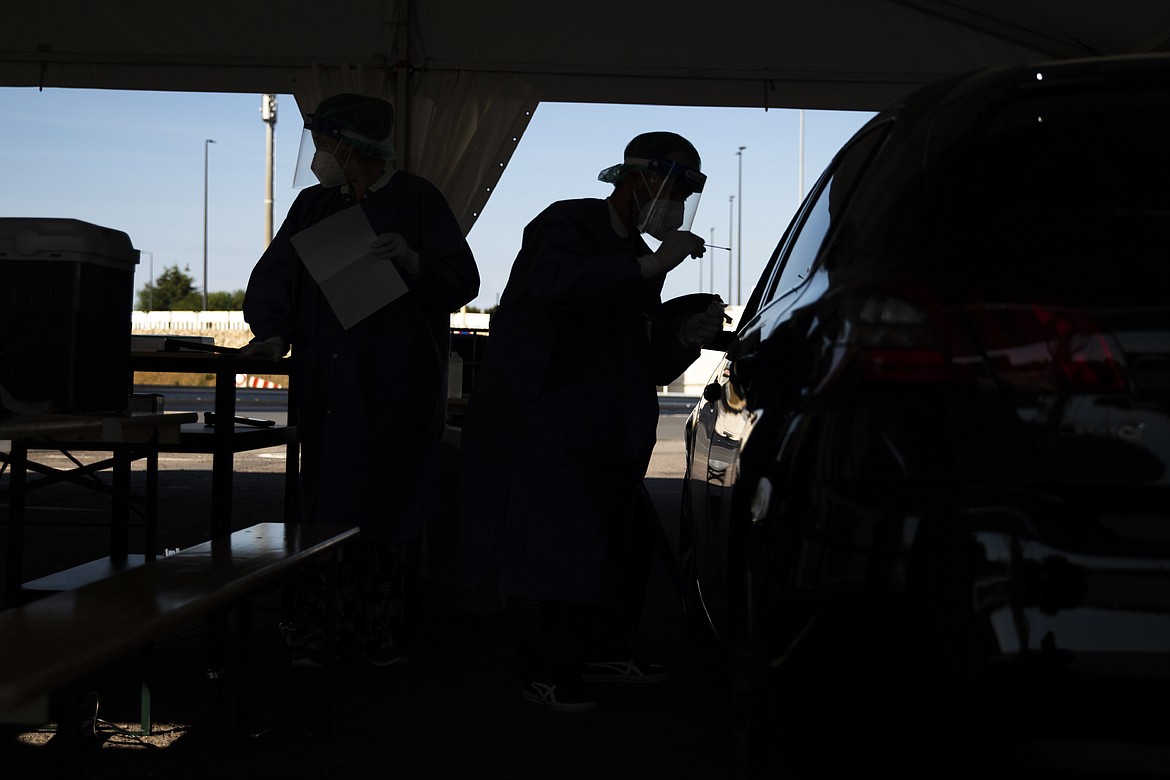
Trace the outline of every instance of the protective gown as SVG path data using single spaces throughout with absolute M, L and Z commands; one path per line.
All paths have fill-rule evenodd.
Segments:
M 449 315 L 475 297 L 480 282 L 476 264 L 455 218 L 440 191 L 424 179 L 399 171 L 381 179 L 360 203 L 375 233 L 399 233 L 420 256 L 421 270 L 417 276 L 403 275 L 410 291 L 345 331 L 319 288 L 299 258 L 290 240 L 296 233 L 355 203 L 346 188 L 310 187 L 299 194 L 274 239 L 253 270 L 245 296 L 244 314 L 257 338 L 281 335 L 292 347 L 292 387 L 302 448 L 299 506 L 304 521 L 359 523 L 364 536 L 391 545 L 417 537 L 426 521 L 441 512 L 439 445 L 446 418 L 446 385 L 450 335 Z
M 643 480 L 655 444 L 658 409 L 656 386 L 672 382 L 700 353 L 682 344 L 675 328 L 664 322 L 660 294 L 663 278 L 643 280 L 636 258 L 651 252 L 639 235 L 620 236 L 607 200 L 585 199 L 554 203 L 527 225 L 521 247 L 491 327 L 483 365 L 476 376 L 462 438 L 461 533 L 464 573 L 472 583 L 494 572 L 502 593 L 595 604 L 619 603 L 631 563 L 632 523 L 646 522 Z

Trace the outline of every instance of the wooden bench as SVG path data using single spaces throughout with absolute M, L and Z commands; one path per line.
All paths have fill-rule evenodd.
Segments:
M 132 412 L 123 414 L 0 414 L 0 440 L 11 441 L 10 451 L 0 453 L 0 463 L 11 466 L 8 487 L 0 487 L 0 498 L 7 498 L 7 548 L 2 563 L 0 607 L 19 606 L 26 599 L 22 590 L 26 503 L 28 492 L 62 482 L 69 482 L 111 495 L 110 558 L 112 565 L 123 565 L 127 562 L 131 504 L 136 500 L 144 504 L 145 544 L 148 558 L 153 557 L 156 541 L 156 508 L 159 451 L 164 444 L 179 441 L 181 427 L 197 420 L 195 412 Z M 75 468 L 57 469 L 37 462 L 29 456 L 33 450 L 86 451 L 108 451 L 112 456 L 86 465 L 74 460 Z M 146 459 L 146 492 L 144 496 L 133 496 L 130 486 L 131 461 Z M 96 478 L 96 472 L 112 469 L 110 485 Z M 40 474 L 38 479 L 28 479 L 28 472 Z
M 316 524 L 261 523 L 186 549 L 174 555 L 142 563 L 76 589 L 60 592 L 0 614 L 0 722 L 41 723 L 50 721 L 50 693 L 69 689 L 72 683 L 109 662 L 146 646 L 153 640 L 213 610 L 247 603 L 249 595 L 274 585 L 277 580 L 305 562 L 335 553 L 342 543 L 359 533 L 356 527 Z M 68 723 L 77 710 L 66 697 L 57 725 L 67 747 L 76 730 Z

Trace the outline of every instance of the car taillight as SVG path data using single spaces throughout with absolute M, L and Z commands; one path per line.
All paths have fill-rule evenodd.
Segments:
M 1048 305 L 971 303 L 944 306 L 935 296 L 922 290 L 869 296 L 858 309 L 857 326 L 850 340 L 863 380 L 885 382 L 959 382 L 989 377 L 988 368 L 1005 388 L 1033 393 L 1118 393 L 1127 390 L 1127 374 L 1121 353 L 1113 339 L 1083 312 Z
M 883 382 L 945 382 L 969 375 L 971 360 L 961 348 L 952 323 L 947 322 L 930 306 L 898 296 L 874 295 L 863 301 L 858 313 L 857 328 L 851 340 L 862 380 Z
M 1078 393 L 1101 394 L 1125 392 L 1128 386 L 1127 373 L 1121 353 L 1112 337 L 1102 331 L 1092 318 L 1080 311 L 1037 304 L 978 304 L 965 307 L 970 322 L 993 371 L 1004 385 L 1013 389 L 1043 393 Z

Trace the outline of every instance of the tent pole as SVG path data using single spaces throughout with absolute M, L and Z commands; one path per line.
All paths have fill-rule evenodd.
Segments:
M 409 51 L 410 2 L 399 2 L 397 8 L 396 35 L 396 59 L 394 63 L 396 79 L 395 124 L 395 146 L 397 157 L 397 169 L 405 171 L 409 171 L 410 111 L 410 68 Z

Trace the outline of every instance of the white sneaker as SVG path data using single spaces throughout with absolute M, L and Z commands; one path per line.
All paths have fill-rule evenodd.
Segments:
M 523 697 L 527 700 L 555 711 L 566 712 L 582 712 L 596 710 L 597 702 L 588 698 L 579 690 L 572 690 L 580 686 L 572 685 L 559 685 L 551 680 L 533 681 L 526 684 L 523 689 Z
M 657 683 L 667 679 L 671 670 L 665 666 L 643 662 L 637 659 L 632 658 L 626 660 L 589 662 L 582 664 L 581 676 L 584 681 L 593 682 Z

